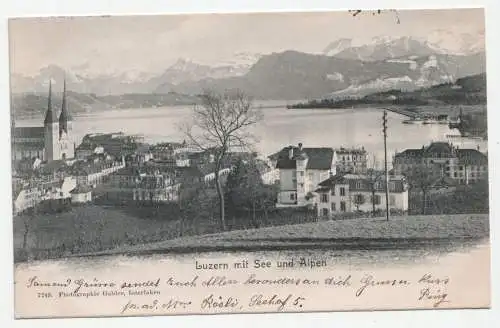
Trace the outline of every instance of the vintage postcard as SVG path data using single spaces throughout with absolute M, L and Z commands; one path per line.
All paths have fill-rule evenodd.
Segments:
M 12 210 L 15 269 L 15 318 L 37 318 L 412 309 L 490 308 L 490 251 L 485 26 L 483 9 L 435 9 L 431 10 L 358 10 L 329 12 L 13 18 L 9 20 L 11 111 Z

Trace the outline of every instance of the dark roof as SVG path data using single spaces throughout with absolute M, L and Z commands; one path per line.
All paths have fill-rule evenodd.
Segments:
M 322 147 L 316 148 L 305 148 L 299 149 L 299 147 L 290 146 L 284 148 L 279 152 L 268 157 L 271 159 L 276 159 L 277 161 L 276 168 L 281 169 L 296 169 L 296 159 L 304 158 L 307 157 L 308 159 L 306 169 L 326 170 L 330 169 L 332 164 L 334 153 L 333 148 L 326 148 Z M 293 149 L 293 156 L 291 160 L 289 157 L 289 152 L 292 147 Z
M 70 192 L 73 194 L 79 194 L 91 192 L 92 190 L 89 186 L 83 185 L 79 185 Z
M 44 164 L 41 166 L 40 171 L 43 173 L 51 173 L 64 170 L 68 167 L 65 161 L 63 160 L 56 160 Z
M 134 176 L 139 174 L 139 169 L 135 167 L 132 167 L 128 166 L 130 167 L 125 167 L 118 170 L 111 175 L 120 176 Z
M 423 149 L 407 149 L 403 151 L 395 154 L 395 157 L 422 157 L 423 151 Z
M 91 174 L 100 172 L 107 168 L 111 167 L 116 161 L 112 160 L 101 160 L 103 161 L 93 162 L 79 162 L 75 163 L 71 169 L 73 175 L 84 176 Z
M 434 142 L 424 149 L 423 155 L 427 157 L 437 157 L 433 155 L 435 154 L 443 155 L 451 157 L 454 156 L 454 149 L 451 144 L 444 142 Z
M 13 145 L 13 149 L 16 150 L 42 150 L 44 149 L 45 145 L 43 141 L 26 141 L 24 142 L 14 142 Z
M 479 151 L 474 149 L 457 149 L 457 154 L 460 163 L 474 164 L 487 165 L 488 163 L 488 157 Z
M 319 186 L 324 187 L 331 187 L 338 184 L 347 184 L 347 179 L 345 178 L 345 174 L 337 174 L 333 176 L 331 176 L 327 179 L 319 183 Z
M 44 127 L 42 126 L 38 126 L 36 127 L 15 127 L 13 137 L 16 138 L 31 138 L 44 139 L 45 133 Z
M 325 188 L 329 190 L 336 185 L 349 185 L 349 191 L 371 191 L 373 182 L 368 176 L 359 174 L 337 174 L 319 183 L 320 188 L 317 189 L 318 192 L 325 191 Z M 402 192 L 407 190 L 407 184 L 405 178 L 402 176 L 391 176 L 389 179 L 389 192 Z M 383 176 L 376 182 L 374 186 L 375 190 L 380 192 L 385 190 L 384 182 L 386 180 Z
M 82 143 L 75 149 L 78 151 L 88 150 L 92 151 L 98 146 L 88 143 Z

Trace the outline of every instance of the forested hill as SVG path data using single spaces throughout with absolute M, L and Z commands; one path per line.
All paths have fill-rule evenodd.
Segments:
M 404 105 L 417 106 L 446 104 L 453 105 L 477 105 L 486 104 L 487 97 L 486 86 L 486 74 L 482 73 L 457 79 L 455 83 L 446 83 L 437 85 L 427 88 L 418 89 L 413 91 L 395 90 L 373 93 L 363 97 L 358 98 L 354 97 L 332 98 L 327 98 L 289 106 L 289 108 L 342 108 L 363 105 Z
M 68 91 L 67 96 L 68 105 L 73 113 L 88 112 L 92 112 L 110 109 L 145 108 L 182 105 L 192 105 L 198 102 L 198 98 L 195 96 L 185 95 L 172 92 L 163 94 L 130 94 L 118 95 L 98 96 L 94 94 L 87 94 Z M 20 117 L 43 114 L 47 108 L 48 94 L 32 93 L 25 93 L 23 94 L 13 94 L 11 97 L 11 107 L 12 111 L 16 117 Z M 60 93 L 52 95 L 52 106 L 59 109 L 61 105 L 62 95 Z

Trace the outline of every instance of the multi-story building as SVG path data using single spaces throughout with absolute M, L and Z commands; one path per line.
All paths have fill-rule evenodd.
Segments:
M 437 176 L 450 178 L 461 184 L 467 184 L 476 182 L 487 178 L 488 174 L 488 160 L 486 155 L 475 149 L 461 149 L 445 142 L 435 142 L 426 147 L 424 146 L 419 149 L 408 149 L 402 152 L 395 154 L 393 161 L 393 169 L 395 174 L 407 174 L 417 167 L 424 167 Z
M 47 176 L 43 176 L 41 177 L 34 177 L 26 181 L 19 183 L 17 187 L 13 191 L 14 214 L 18 214 L 30 208 L 32 208 L 43 201 L 65 199 L 69 199 L 71 196 L 70 192 L 76 187 L 76 180 L 72 177 L 68 176 L 63 178 Z
M 338 174 L 327 179 L 321 182 L 316 190 L 317 195 L 314 201 L 318 212 L 318 216 L 329 217 L 339 213 L 360 211 L 365 212 L 372 212 L 374 204 L 376 210 L 386 210 L 385 183 L 385 175 L 375 181 L 366 175 L 352 174 Z M 405 212 L 408 210 L 408 184 L 403 176 L 389 176 L 389 209 Z
M 85 158 L 85 154 L 91 152 L 98 147 L 102 147 L 103 151 L 116 157 L 126 156 L 128 155 L 135 154 L 139 149 L 143 148 L 144 140 L 143 136 L 131 135 L 127 135 L 122 132 L 115 133 L 100 133 L 88 134 L 84 136 L 81 143 L 77 148 L 76 152 L 81 154 L 76 157 Z
M 348 172 L 358 174 L 362 174 L 366 173 L 367 169 L 367 152 L 364 147 L 360 148 L 345 148 L 341 147 L 341 148 L 335 150 L 336 162 L 337 168 L 337 172 L 342 172 L 346 173 Z
M 125 162 L 123 156 L 120 161 L 113 158 L 108 158 L 104 157 L 106 158 L 95 160 L 91 160 L 78 162 L 73 165 L 70 170 L 72 176 L 74 176 L 78 185 L 84 185 L 91 186 L 101 184 L 106 180 L 108 176 L 117 171 L 125 167 Z
M 183 149 L 186 145 L 186 143 L 185 142 L 181 143 L 175 142 L 167 142 L 163 143 L 159 143 L 151 146 L 150 149 L 154 159 L 161 160 L 167 160 L 174 159 L 175 157 L 176 151 Z
M 311 193 L 317 188 L 318 184 L 336 173 L 334 150 L 331 148 L 304 148 L 300 142 L 298 147 L 292 146 L 286 147 L 269 157 L 271 164 L 279 170 L 279 189 L 277 207 L 297 206 L 305 206 L 310 204 Z
M 29 159 L 37 158 L 43 161 L 48 162 L 72 159 L 75 157 L 75 145 L 73 139 L 73 121 L 67 107 L 66 92 L 66 83 L 64 82 L 61 111 L 58 117 L 56 110 L 52 108 L 52 87 L 49 83 L 49 91 L 47 109 L 44 121 L 42 126 L 20 127 L 16 127 L 13 121 L 12 132 L 12 159 L 15 161 L 28 158 Z
M 150 174 L 142 173 L 137 176 L 134 182 L 133 189 L 133 200 L 140 201 L 148 201 L 156 203 L 159 202 L 173 202 L 178 200 L 180 184 L 176 183 L 170 176 L 156 172 Z

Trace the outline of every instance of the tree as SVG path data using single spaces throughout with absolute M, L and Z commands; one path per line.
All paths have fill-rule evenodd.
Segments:
M 222 184 L 220 180 L 220 171 L 225 163 L 229 151 L 233 149 L 245 149 L 251 147 L 255 138 L 247 129 L 254 125 L 262 119 L 261 112 L 252 106 L 252 102 L 250 98 L 240 91 L 227 91 L 223 94 L 218 94 L 210 91 L 206 91 L 200 96 L 202 105 L 194 107 L 192 120 L 184 126 L 184 132 L 189 142 L 195 147 L 203 151 L 213 151 L 215 167 L 215 185 L 219 199 L 220 215 L 220 224 L 222 231 L 226 230 L 225 213 L 224 194 Z
M 24 213 L 23 218 L 24 229 L 23 240 L 23 244 L 22 248 L 26 251 L 27 249 L 28 237 L 31 231 L 32 224 L 33 222 L 36 218 L 38 210 L 38 205 L 35 205 L 35 206 L 29 209 Z
M 257 162 L 253 159 L 246 161 L 240 159 L 237 163 L 228 177 L 226 187 L 226 197 L 228 201 L 227 208 L 233 215 L 242 210 L 248 212 L 252 212 L 252 222 L 255 227 L 260 226 L 256 216 L 257 211 L 264 211 L 267 217 L 267 210 L 274 202 L 274 196 L 272 190 L 264 184 L 257 166 Z
M 354 203 L 356 207 L 357 211 L 359 211 L 359 207 L 364 204 L 366 200 L 365 201 L 365 196 L 362 194 L 356 194 L 354 197 Z
M 183 235 L 186 229 L 186 224 L 190 222 L 196 235 L 199 232 L 195 230 L 199 227 L 200 219 L 211 221 L 213 217 L 217 214 L 218 201 L 218 197 L 214 194 L 213 189 L 208 187 L 204 182 L 191 180 L 188 182 L 182 183 L 179 193 L 180 222 L 181 226 L 179 233 Z
M 433 167 L 423 163 L 418 165 L 413 166 L 407 173 L 408 180 L 411 189 L 416 189 L 420 191 L 422 195 L 422 214 L 426 214 L 426 205 L 427 197 L 428 193 L 438 178 L 436 171 Z
M 375 198 L 378 185 L 382 182 L 385 175 L 384 171 L 378 170 L 374 168 L 371 168 L 367 170 L 367 175 L 366 173 L 368 187 L 371 193 L 372 215 L 374 216 L 376 212 L 376 205 L 375 201 L 376 197 Z

